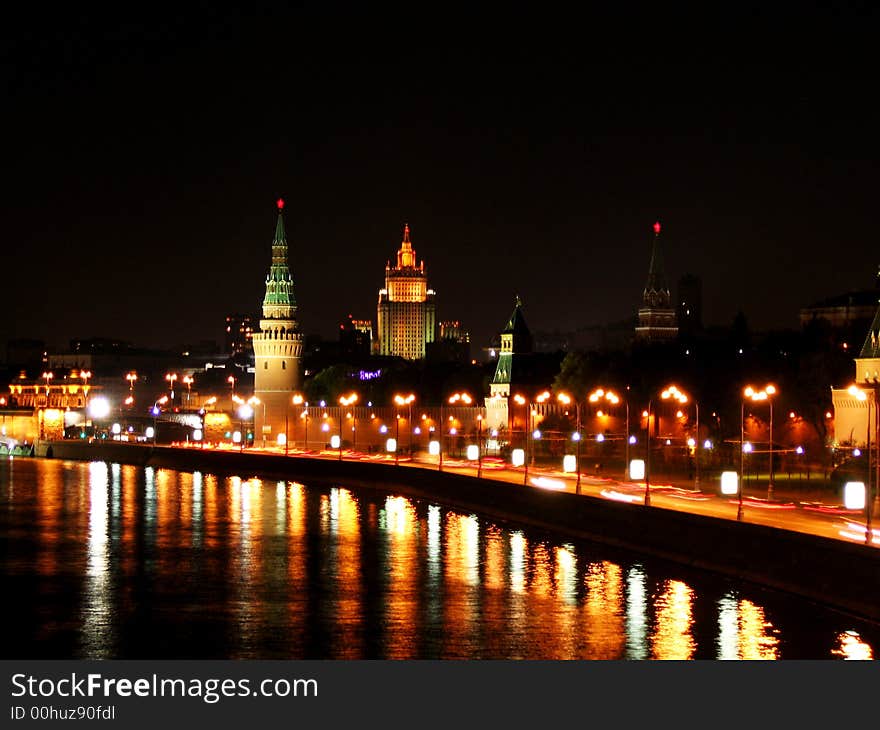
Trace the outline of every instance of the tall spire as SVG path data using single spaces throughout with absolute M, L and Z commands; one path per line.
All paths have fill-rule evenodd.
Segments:
M 416 268 L 416 254 L 412 246 L 410 239 L 410 230 L 407 222 L 405 224 L 403 238 L 400 249 L 397 254 L 397 268 Z
M 653 226 L 654 235 L 652 247 L 652 253 L 647 281 L 643 294 L 643 306 L 666 308 L 671 307 L 671 296 L 666 280 L 663 262 L 661 245 L 659 239 L 661 226 L 658 220 Z
M 295 318 L 296 310 L 296 302 L 293 290 L 292 278 L 288 264 L 288 248 L 283 219 L 284 200 L 279 198 L 276 203 L 278 214 L 274 238 L 272 244 L 272 257 L 270 269 L 266 279 L 266 291 L 263 303 L 263 316 L 267 319 L 276 319 L 291 320 Z

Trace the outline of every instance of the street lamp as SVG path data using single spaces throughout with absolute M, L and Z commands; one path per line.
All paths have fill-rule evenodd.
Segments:
M 576 428 L 573 438 L 576 442 L 576 469 L 577 473 L 576 482 L 576 494 L 580 494 L 581 488 L 581 469 L 580 464 L 581 440 L 580 402 L 566 393 L 558 393 L 557 400 L 567 406 L 571 404 L 574 399 L 576 414 Z
M 535 402 L 540 405 L 546 402 L 551 396 L 548 390 L 536 395 Z M 534 435 L 532 432 L 532 441 L 533 447 L 531 451 L 531 458 L 532 466 L 535 466 L 535 458 Z M 530 433 L 532 430 L 532 425 L 534 425 L 534 417 L 538 416 L 538 411 L 530 409 L 533 418 L 533 422 L 530 426 Z
M 132 406 L 134 402 L 133 391 L 135 381 L 137 381 L 138 377 L 137 373 L 135 371 L 131 371 L 125 375 L 125 379 L 129 382 L 129 395 L 125 402 L 127 405 Z
M 244 422 L 252 417 L 254 411 L 253 410 L 252 406 L 247 403 L 243 403 L 239 408 L 240 424 L 241 433 L 240 442 L 240 452 L 243 452 L 246 439 L 246 433 L 244 427 Z
M 343 422 L 342 407 L 348 407 L 356 403 L 358 399 L 358 394 L 353 392 L 348 396 L 340 396 L 339 400 L 340 406 L 340 436 L 339 459 L 341 462 L 342 458 L 342 424 Z M 356 423 L 355 419 L 353 419 L 353 425 L 352 432 L 355 433 Z M 354 451 L 354 439 L 353 437 L 352 448 Z
M 186 406 L 189 410 L 191 403 L 191 386 L 194 381 L 193 377 L 189 375 L 185 375 L 181 381 L 187 386 L 187 402 Z
M 700 446 L 699 439 L 699 403 L 694 399 L 695 413 L 696 418 L 695 425 L 696 432 L 694 440 L 695 468 L 695 480 L 694 491 L 699 490 L 700 480 L 700 471 L 699 450 Z M 674 400 L 683 405 L 687 404 L 689 400 L 689 396 L 674 385 L 670 386 L 661 393 L 661 398 L 665 400 Z
M 524 483 L 526 485 L 528 468 L 528 446 L 529 408 L 527 399 L 523 396 L 519 394 L 515 394 L 513 397 L 515 403 L 524 407 L 523 412 L 523 423 L 524 443 L 523 454 L 524 476 Z
M 588 397 L 588 401 L 593 404 L 596 404 L 603 400 L 611 405 L 618 405 L 621 399 L 613 391 L 602 388 L 596 388 Z M 629 465 L 629 404 L 625 401 L 626 411 L 626 426 L 625 449 L 625 462 L 624 477 L 627 476 Z M 598 415 L 602 415 L 601 411 Z
M 235 397 L 236 399 L 235 392 L 235 386 L 236 378 L 232 375 L 227 376 L 227 381 L 231 386 L 231 403 L 233 404 L 230 409 L 234 409 Z
M 866 510 L 866 523 L 865 544 L 871 544 L 872 538 L 873 490 L 871 476 L 871 403 L 868 396 L 868 393 L 855 385 L 851 385 L 848 389 L 848 393 L 861 402 L 865 402 L 867 407 L 866 450 L 868 456 L 867 463 L 866 492 L 865 508 Z
M 173 411 L 174 401 L 174 382 L 178 379 L 178 375 L 175 373 L 168 373 L 165 377 L 166 381 L 168 381 L 170 385 L 170 392 L 171 408 Z
M 80 378 L 83 382 L 84 403 L 87 412 L 88 410 L 89 403 L 88 396 L 89 390 L 88 381 L 92 376 L 92 372 L 87 370 L 83 371 L 81 369 L 80 374 Z
M 289 408 L 285 408 L 285 455 L 289 454 L 288 445 L 288 414 Z M 301 394 L 298 393 L 293 395 L 291 401 L 293 405 L 298 406 L 303 404 L 304 399 Z M 294 441 L 295 439 L 295 433 L 296 429 L 294 423 Z
M 768 384 L 764 389 L 759 391 L 751 386 L 746 387 L 744 391 L 745 397 L 749 398 L 754 402 L 769 401 L 769 458 L 770 460 L 769 469 L 767 500 L 772 499 L 774 466 L 773 463 L 773 405 L 772 396 L 777 393 L 777 389 L 772 384 Z
M 413 433 L 412 418 L 412 404 L 417 396 L 411 393 L 406 396 L 398 395 L 400 394 L 394 396 L 394 401 L 398 406 L 408 405 L 409 442 L 409 448 L 411 458 L 412 456 L 412 437 Z M 398 418 L 398 445 L 399 443 L 399 416 Z M 399 446 L 397 451 L 394 453 L 397 454 L 399 450 Z
M 466 406 L 472 405 L 473 400 L 467 392 L 462 392 L 460 393 L 456 393 L 448 398 L 448 403 L 454 405 L 460 403 Z M 441 456 L 442 454 L 442 444 L 441 446 Z M 441 425 L 441 432 L 442 430 L 442 423 Z M 441 439 L 441 445 L 442 443 L 442 437 Z

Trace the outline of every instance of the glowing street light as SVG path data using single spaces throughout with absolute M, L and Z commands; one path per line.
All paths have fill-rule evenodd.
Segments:
M 865 505 L 852 507 L 854 509 L 859 509 L 863 506 L 866 512 L 866 524 L 865 543 L 870 544 L 872 540 L 873 488 L 871 478 L 871 401 L 866 391 L 852 384 L 847 390 L 850 395 L 855 397 L 857 401 L 865 403 L 867 408 L 866 449 L 868 456 L 866 483 L 862 485 L 862 497 Z M 850 496 L 850 505 L 855 500 Z M 846 485 L 849 490 L 851 482 Z M 845 490 L 845 497 L 849 494 Z
M 695 490 L 699 490 L 700 480 L 699 427 L 699 403 L 694 399 L 695 413 L 695 438 L 688 440 L 688 446 L 694 447 L 695 473 L 695 481 L 694 486 Z M 665 400 L 673 400 L 682 405 L 689 403 L 689 396 L 674 385 L 671 385 L 661 393 L 661 398 Z M 682 418 L 683 414 L 680 410 L 676 413 L 677 418 Z
M 178 379 L 178 375 L 175 373 L 169 373 L 165 375 L 165 379 L 169 382 L 170 390 L 170 396 L 172 407 L 173 409 L 174 393 L 174 382 Z
M 398 394 L 394 396 L 394 402 L 399 406 L 407 405 L 408 409 L 409 444 L 410 455 L 412 455 L 413 437 L 412 410 L 412 404 L 417 397 L 411 393 L 405 396 Z M 399 429 L 399 417 L 397 420 Z M 398 433 L 398 441 L 399 439 L 399 431 Z
M 751 386 L 747 386 L 744 390 L 744 396 L 756 403 L 761 402 L 769 402 L 769 470 L 767 500 L 772 499 L 774 470 L 773 457 L 773 403 L 772 396 L 777 393 L 777 389 L 772 384 L 768 384 L 763 390 L 758 390 Z
M 353 405 L 358 401 L 358 394 L 353 392 L 347 396 L 340 396 L 338 400 L 340 407 L 339 423 L 340 431 L 340 438 L 339 453 L 338 457 L 341 462 L 342 458 L 342 437 L 343 409 Z M 352 423 L 353 423 L 352 430 L 353 435 L 352 448 L 354 451 L 355 439 L 356 419 L 352 418 Z M 352 417 L 352 413 L 348 412 L 347 416 Z
M 187 386 L 187 408 L 191 407 L 190 406 L 191 398 L 191 386 L 194 381 L 193 377 L 190 375 L 186 375 L 182 378 L 182 382 Z
M 580 465 L 581 443 L 581 437 L 580 402 L 576 398 L 572 398 L 569 394 L 562 392 L 557 395 L 557 400 L 562 404 L 567 406 L 574 402 L 576 413 L 576 428 L 572 439 L 576 441 L 576 447 L 575 464 L 574 469 L 568 469 L 567 471 L 575 470 L 577 472 L 576 483 L 576 494 L 580 494 L 581 490 L 581 472 Z
M 289 408 L 285 407 L 285 439 L 284 443 L 285 447 L 285 455 L 288 455 L 289 451 L 288 424 L 288 416 Z M 295 406 L 299 406 L 303 404 L 304 400 L 302 394 L 297 393 L 292 396 L 291 403 Z M 296 434 L 295 421 L 294 423 L 294 442 Z M 304 412 L 307 418 L 307 412 Z M 306 429 L 307 427 L 307 421 L 306 423 Z

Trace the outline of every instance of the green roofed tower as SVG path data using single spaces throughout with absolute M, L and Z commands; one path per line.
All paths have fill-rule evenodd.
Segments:
M 287 441 L 288 411 L 292 395 L 300 385 L 300 364 L 303 342 L 296 318 L 297 307 L 288 260 L 288 246 L 284 227 L 283 214 L 284 201 L 279 199 L 277 203 L 278 215 L 272 247 L 271 265 L 267 276 L 259 332 L 255 332 L 252 339 L 255 358 L 254 394 L 259 401 L 254 407 L 255 440 L 262 444 L 282 444 Z

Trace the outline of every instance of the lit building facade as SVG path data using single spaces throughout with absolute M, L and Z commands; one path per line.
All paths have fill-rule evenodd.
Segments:
M 834 409 L 834 445 L 849 444 L 862 446 L 866 443 L 869 425 L 869 413 L 873 415 L 873 404 L 878 401 L 877 395 L 880 388 L 880 307 L 875 307 L 875 314 L 856 362 L 855 384 L 865 392 L 866 397 L 863 401 L 846 388 L 832 389 L 832 401 Z M 875 433 L 874 438 L 879 435 Z
M 233 355 L 251 352 L 252 347 L 252 340 L 253 334 L 256 328 L 256 323 L 251 315 L 241 314 L 231 314 L 226 317 L 225 336 L 225 353 Z
M 253 405 L 254 412 L 255 438 L 265 444 L 278 443 L 279 434 L 285 436 L 289 423 L 289 411 L 292 394 L 300 385 L 300 363 L 303 341 L 296 318 L 297 308 L 288 261 L 288 249 L 283 220 L 283 200 L 279 200 L 275 235 L 272 244 L 272 256 L 270 269 L 266 279 L 266 286 L 259 332 L 254 332 L 252 338 L 255 360 L 254 394 L 260 402 Z
M 397 254 L 396 265 L 392 267 L 390 262 L 386 263 L 385 276 L 385 286 L 379 293 L 377 320 L 378 354 L 386 356 L 396 356 L 411 360 L 424 359 L 426 351 L 426 345 L 435 341 L 436 321 L 435 292 L 428 287 L 424 261 L 417 263 L 416 254 L 411 244 L 409 227 L 405 224 L 403 240 Z
M 678 333 L 675 310 L 672 305 L 671 295 L 665 276 L 660 239 L 661 224 L 657 222 L 653 225 L 654 235 L 652 253 L 647 282 L 643 291 L 642 304 L 638 311 L 638 322 L 634 332 L 637 342 L 648 343 L 663 342 L 675 339 Z

